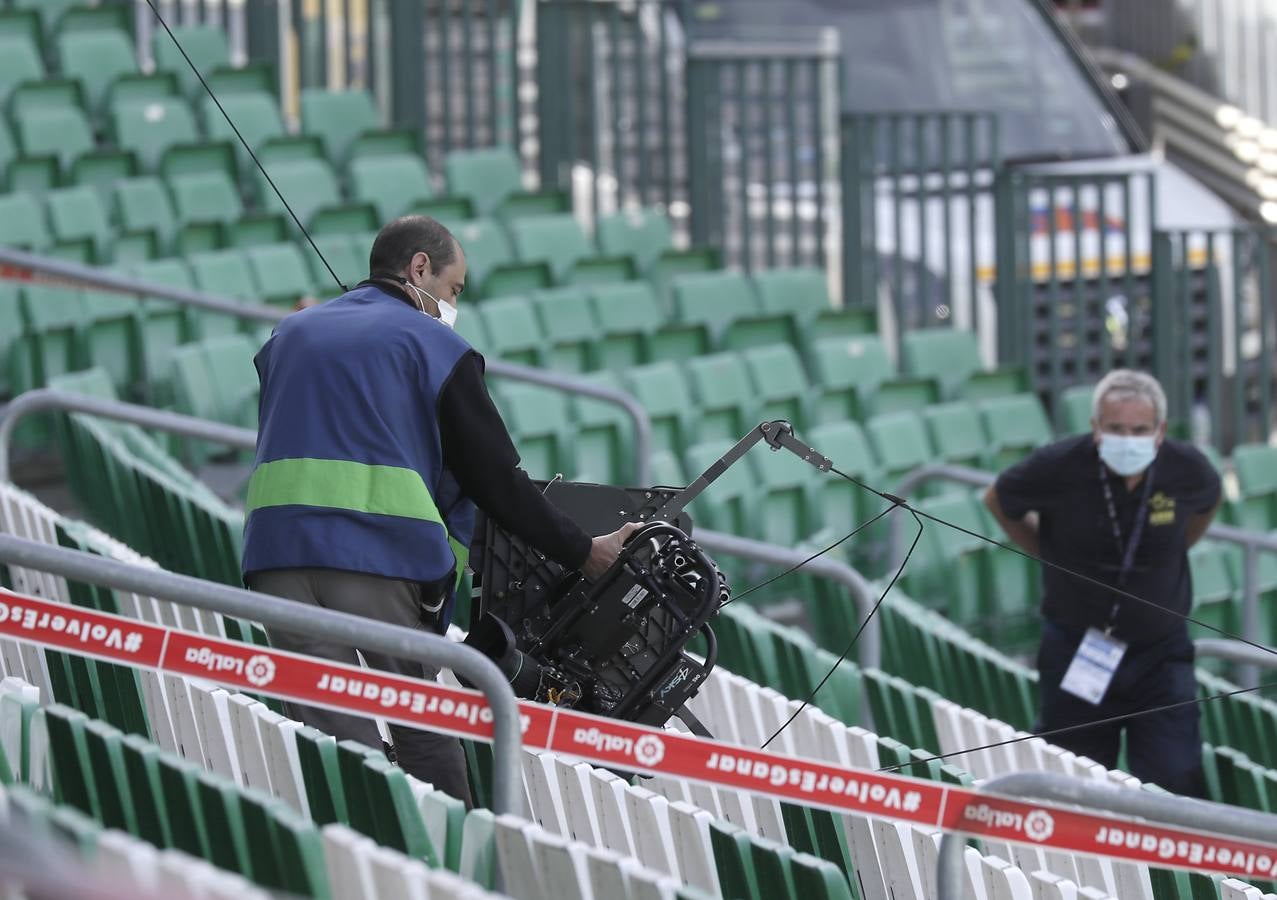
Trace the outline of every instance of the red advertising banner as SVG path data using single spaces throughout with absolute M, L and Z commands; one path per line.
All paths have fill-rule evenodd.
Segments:
M 864 815 L 987 837 L 1006 842 L 1169 867 L 1265 879 L 1277 878 L 1277 846 L 999 797 L 904 776 L 887 774 L 774 753 L 529 702 L 519 703 L 524 746 L 556 751 L 600 765 L 693 781 L 849 814 Z M 25 597 L 0 589 L 0 637 L 162 672 L 194 676 L 234 688 L 388 720 L 481 741 L 491 741 L 493 715 L 482 693 L 172 629 L 59 603 Z

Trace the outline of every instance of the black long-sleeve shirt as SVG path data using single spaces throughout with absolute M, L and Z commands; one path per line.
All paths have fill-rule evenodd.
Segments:
M 473 349 L 459 360 L 439 394 L 437 409 L 444 464 L 455 476 L 464 494 L 504 529 L 569 569 L 579 569 L 587 560 L 593 541 L 578 525 L 546 499 L 519 464 L 521 460 L 506 427 L 486 388 L 483 357 Z M 413 305 L 401 287 L 393 281 L 375 278 L 376 286 Z

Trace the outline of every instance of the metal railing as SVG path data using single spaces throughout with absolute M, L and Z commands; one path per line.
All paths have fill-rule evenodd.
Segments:
M 1214 522 L 1206 531 L 1206 536 L 1212 539 L 1241 546 L 1243 550 L 1243 589 L 1241 619 L 1241 637 L 1258 644 L 1264 643 L 1259 602 L 1259 556 L 1261 552 L 1277 553 L 1277 536 L 1245 530 Z M 978 487 L 987 487 L 996 480 L 996 475 L 982 470 L 946 464 L 936 464 L 916 468 L 902 478 L 896 493 L 905 498 L 928 480 L 942 480 Z M 1237 680 L 1244 687 L 1254 687 L 1258 682 L 1255 664 L 1261 657 L 1248 654 L 1224 657 L 1238 661 Z M 903 546 L 902 532 L 898 520 L 893 518 L 890 528 L 889 558 L 897 565 L 902 556 Z M 1223 655 L 1214 651 L 1226 649 L 1208 643 L 1205 655 Z M 1256 655 L 1265 652 L 1251 646 Z M 1277 655 L 1267 654 L 1276 660 Z
M 261 623 L 266 626 L 450 669 L 483 691 L 493 712 L 493 812 L 519 813 L 521 729 L 517 701 L 507 680 L 492 661 L 477 651 L 439 635 L 383 623 L 357 616 L 159 570 L 139 567 L 87 553 L 0 534 L 0 562 L 117 590 L 121 590 Z
M 45 257 L 6 247 L 0 247 L 0 278 L 41 282 L 56 281 L 150 299 L 159 299 L 255 321 L 274 323 L 289 315 L 288 309 L 245 303 L 199 292 L 150 283 L 83 265 Z M 491 375 L 539 385 L 619 406 L 631 420 L 635 428 L 634 448 L 636 477 L 640 484 L 649 484 L 652 435 L 650 419 L 641 404 L 632 396 L 621 391 L 557 373 L 499 360 L 487 360 L 486 371 Z
M 1252 841 L 1277 842 L 1277 815 L 1173 795 L 1133 789 L 1109 783 L 1045 772 L 1025 771 L 991 779 L 979 787 L 981 792 L 1019 799 L 1033 799 L 1072 804 L 1103 813 L 1113 812 L 1154 823 L 1178 826 Z M 938 900 L 959 900 L 967 894 L 964 858 L 965 841 L 959 833 L 946 832 L 941 840 L 937 865 Z

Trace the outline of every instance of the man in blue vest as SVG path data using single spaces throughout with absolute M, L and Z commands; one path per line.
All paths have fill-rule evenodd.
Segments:
M 519 465 L 519 456 L 483 382 L 483 358 L 452 330 L 466 276 L 465 253 L 447 229 L 431 218 L 410 215 L 387 224 L 376 237 L 370 256 L 370 278 L 336 300 L 292 314 L 283 320 L 255 358 L 261 389 L 256 466 L 249 485 L 242 568 L 246 584 L 254 590 L 397 625 L 445 631 L 451 619 L 458 579 L 466 564 L 477 505 L 503 527 L 565 566 L 595 579 L 612 565 L 634 525 L 593 539 L 546 500 Z M 457 739 L 395 725 L 389 727 L 400 765 L 408 772 L 470 803 L 464 756 Z M 289 703 L 291 716 L 335 737 L 378 747 L 381 740 L 374 720 Z M 357 665 L 357 648 L 271 629 L 270 638 L 276 648 Z M 409 676 L 432 679 L 438 672 L 421 664 L 361 651 L 368 666 Z

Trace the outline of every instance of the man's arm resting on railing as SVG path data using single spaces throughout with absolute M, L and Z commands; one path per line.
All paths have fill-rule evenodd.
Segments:
M 984 493 L 983 501 L 1003 530 L 1012 541 L 1033 556 L 1040 556 L 1040 545 L 1037 514 L 1030 513 L 1019 519 L 1012 519 L 1004 512 L 998 499 L 995 484 L 988 487 Z

